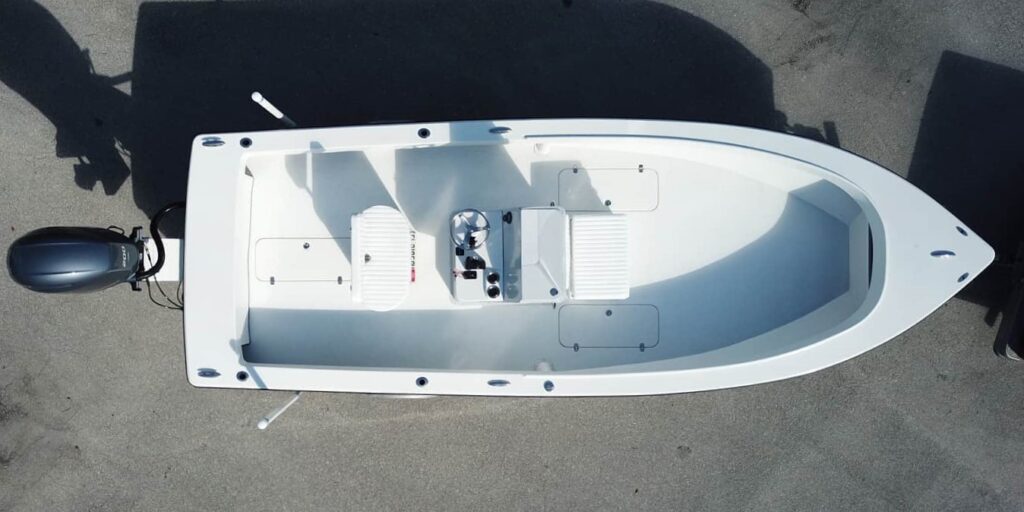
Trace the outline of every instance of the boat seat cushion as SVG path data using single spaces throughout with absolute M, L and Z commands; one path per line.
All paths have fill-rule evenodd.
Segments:
M 571 254 L 571 271 L 570 294 L 574 300 L 616 300 L 627 299 L 629 295 L 628 220 L 627 215 L 605 213 L 577 214 L 571 216 L 570 224 Z
M 353 300 L 374 311 L 386 311 L 396 308 L 409 294 L 412 275 L 412 246 L 409 223 L 402 213 L 391 207 L 378 205 L 352 216 L 352 292 Z

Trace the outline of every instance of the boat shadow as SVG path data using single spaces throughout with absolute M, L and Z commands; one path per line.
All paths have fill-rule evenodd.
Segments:
M 1024 117 L 1024 72 L 947 50 L 942 55 L 933 79 L 922 118 L 908 176 L 908 180 L 935 199 L 990 244 L 996 252 L 996 261 L 957 296 L 987 307 L 985 321 L 991 326 L 1002 318 L 994 349 L 999 354 L 1006 354 L 1007 345 L 1017 344 L 1016 351 L 1020 354 L 1020 287 L 1012 284 L 1021 281 L 1021 268 L 1014 269 L 1024 258 L 1024 210 L 1020 206 L 1024 185 L 1024 147 L 1021 143 L 1019 123 Z
M 191 141 L 196 134 L 282 128 L 248 99 L 254 89 L 262 92 L 304 128 L 397 122 L 532 118 L 638 118 L 701 121 L 786 130 L 785 116 L 775 110 L 771 69 L 729 35 L 704 20 L 670 6 L 645 0 L 563 3 L 538 0 L 482 5 L 470 0 L 440 3 L 355 1 L 347 2 L 145 2 L 139 7 L 132 70 L 113 78 L 92 71 L 87 54 L 49 12 L 30 0 L 10 0 L 0 21 L 0 79 L 42 112 L 58 129 L 58 156 L 77 157 L 75 184 L 86 189 L 100 184 L 107 195 L 118 192 L 130 174 L 134 202 L 146 215 L 185 197 Z M 181 237 L 183 221 L 169 218 L 166 235 Z

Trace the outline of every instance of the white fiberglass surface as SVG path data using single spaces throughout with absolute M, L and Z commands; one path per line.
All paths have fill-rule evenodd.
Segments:
M 542 363 L 560 371 L 583 371 L 692 356 L 767 335 L 788 323 L 790 334 L 814 342 L 823 325 L 820 318 L 794 330 L 809 313 L 827 311 L 831 325 L 843 320 L 859 306 L 867 285 L 867 226 L 852 198 L 811 168 L 789 159 L 755 151 L 710 144 L 668 144 L 659 152 L 582 143 L 545 144 L 522 141 L 501 145 L 449 146 L 359 151 L 256 155 L 246 162 L 252 183 L 249 261 L 248 342 L 243 357 L 251 363 L 390 368 L 533 371 Z M 450 263 L 448 232 L 449 215 L 464 208 L 499 209 L 555 204 L 571 213 L 609 211 L 629 216 L 630 295 L 626 300 L 471 306 L 453 303 L 449 287 Z M 351 216 L 375 204 L 396 207 L 405 214 L 416 234 L 416 279 L 404 304 L 389 312 L 368 311 L 351 300 Z

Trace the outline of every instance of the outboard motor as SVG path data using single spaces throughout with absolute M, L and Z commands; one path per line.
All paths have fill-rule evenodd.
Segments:
M 130 282 L 139 271 L 141 262 L 141 248 L 137 242 L 118 232 L 108 229 L 85 227 L 49 227 L 35 230 L 18 239 L 10 248 L 7 263 L 12 278 L 19 284 L 33 291 L 48 293 L 68 292 L 73 293 L 96 291 L 124 282 Z
M 17 283 L 31 290 L 46 293 L 82 293 L 100 290 L 122 283 L 130 283 L 135 290 L 140 289 L 139 282 L 155 275 L 161 268 L 165 258 L 163 245 L 157 228 L 165 213 L 183 207 L 185 203 L 174 203 L 162 209 L 152 220 L 150 228 L 157 250 L 157 261 L 150 269 L 143 269 L 144 240 L 141 235 L 142 227 L 135 227 L 129 237 L 113 228 L 75 227 L 50 227 L 34 230 L 15 241 L 8 251 L 7 264 L 10 275 Z

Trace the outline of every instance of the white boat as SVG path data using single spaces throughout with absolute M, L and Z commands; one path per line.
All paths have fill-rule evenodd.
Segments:
M 189 176 L 184 265 L 188 293 L 184 321 L 188 381 L 206 387 L 442 395 L 553 396 L 640 395 L 687 392 L 756 384 L 807 374 L 850 359 L 902 333 L 952 297 L 993 260 L 993 250 L 964 224 L 917 188 L 877 164 L 831 146 L 784 134 L 724 125 L 637 120 L 520 120 L 414 124 L 201 135 L 194 140 Z

